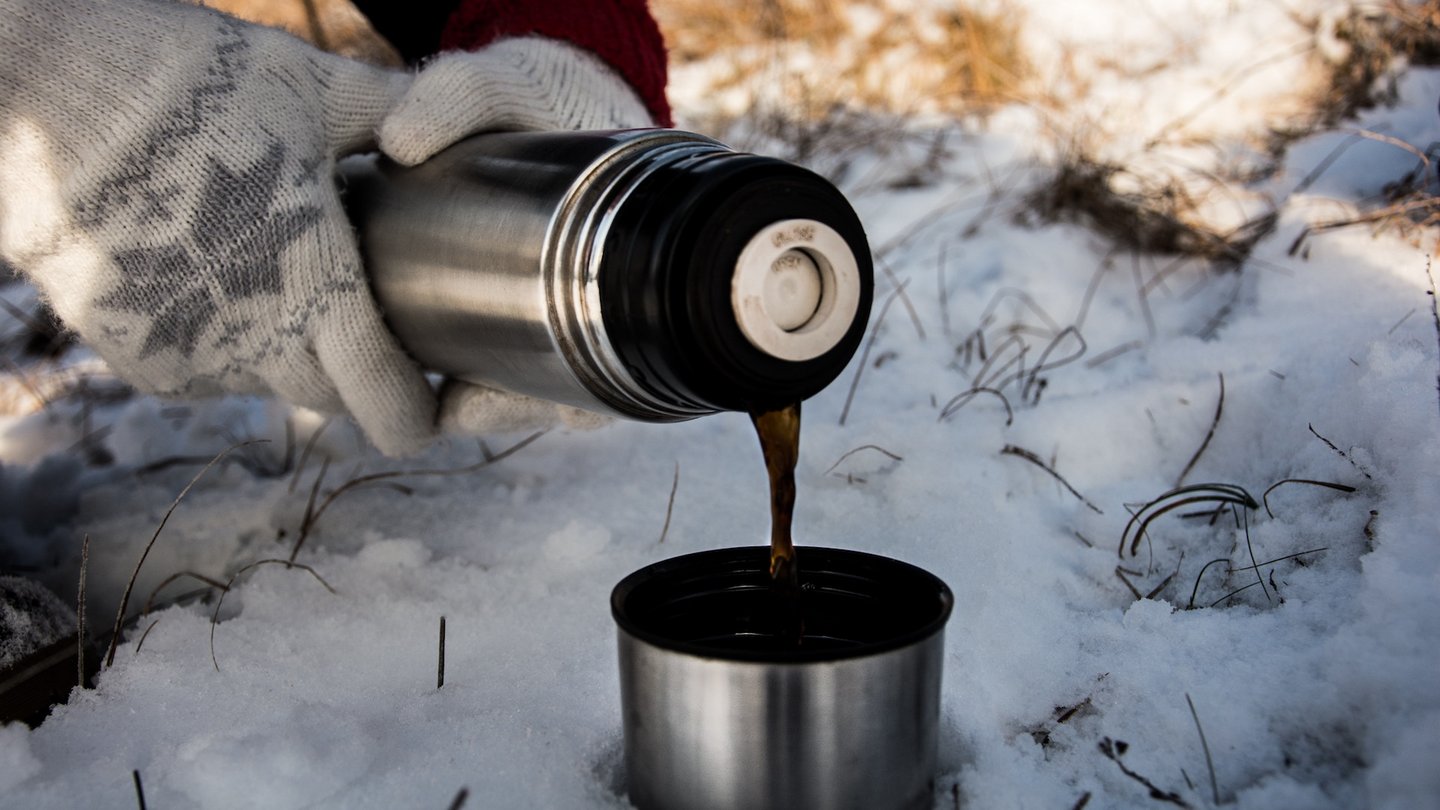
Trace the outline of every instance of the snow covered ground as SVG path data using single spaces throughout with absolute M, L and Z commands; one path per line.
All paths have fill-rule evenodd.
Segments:
M 1420 162 L 1409 150 L 1353 133 L 1361 128 L 1422 149 L 1440 140 L 1440 70 L 1403 70 L 1397 103 L 1293 143 L 1269 173 L 1259 138 L 1293 118 L 1333 40 L 1296 22 L 1342 4 L 1116 0 L 1070 5 L 1028 0 L 1025 33 L 1039 73 L 1070 105 L 1014 104 L 982 119 L 915 121 L 893 141 L 847 154 L 841 181 L 861 212 L 882 263 L 870 341 L 839 381 L 806 405 L 795 527 L 798 543 L 875 551 L 922 565 L 948 581 L 958 600 L 948 631 L 937 807 L 1435 807 L 1440 799 L 1440 417 L 1432 232 L 1360 225 L 1301 236 L 1307 226 L 1349 216 Z M 0 728 L 0 806 L 31 807 L 132 806 L 136 770 L 152 807 L 448 807 L 463 787 L 470 807 L 625 807 L 610 587 L 630 570 L 679 553 L 766 540 L 765 475 L 747 418 L 728 413 L 681 425 L 614 424 L 591 432 L 557 430 L 468 475 L 406 477 L 339 496 L 314 524 L 298 559 L 316 573 L 264 564 L 236 580 L 212 629 L 213 599 L 156 610 L 120 646 L 114 665 L 37 729 Z M 74 402 L 0 421 L 0 551 L 8 565 L 37 569 L 60 595 L 73 598 L 82 537 L 88 534 L 91 623 L 106 624 L 147 540 L 199 464 L 146 467 L 171 457 L 208 457 L 241 439 L 261 438 L 206 474 L 173 513 L 141 570 L 131 607 L 180 570 L 223 580 L 253 561 L 288 556 L 324 459 L 323 493 L 366 471 L 468 466 L 527 437 L 459 441 L 403 464 L 367 453 L 347 426 L 327 426 L 301 475 L 284 470 L 288 418 L 302 447 L 321 421 L 253 398 L 181 405 L 140 398 L 94 411 L 113 465 L 84 465 L 73 447 L 87 428 Z M 1123 249 L 1088 227 L 1019 216 L 1080 134 L 1095 157 L 1127 167 L 1140 188 L 1171 182 L 1195 193 L 1198 218 L 1220 232 L 1273 212 L 1273 225 L 1236 271 Z M 1132 554 L 1130 516 L 1183 483 L 1243 487 L 1257 507 L 1200 502 L 1159 516 Z M 684 117 L 707 112 L 702 77 L 681 71 L 673 89 Z M 435 689 L 439 617 L 447 619 L 445 686 Z

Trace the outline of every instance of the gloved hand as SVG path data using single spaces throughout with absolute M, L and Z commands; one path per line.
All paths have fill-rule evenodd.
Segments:
M 30 277 L 61 318 L 99 352 L 115 371 L 141 389 L 164 395 L 204 396 L 224 392 L 272 392 L 299 405 L 326 411 L 348 410 L 383 452 L 414 450 L 430 438 L 435 405 L 431 387 L 384 327 L 367 287 L 352 229 L 343 212 L 332 175 L 336 156 L 372 145 L 376 127 L 408 84 L 407 76 L 321 53 L 288 34 L 244 23 L 200 7 L 149 0 L 0 0 L 0 254 Z
M 274 393 L 294 403 L 323 411 L 348 410 L 380 450 L 393 454 L 414 451 L 435 436 L 436 394 L 386 329 L 369 292 L 351 227 L 340 204 L 333 176 L 336 157 L 371 146 L 377 126 L 398 160 L 414 162 L 478 129 L 595 126 L 649 122 L 626 85 L 593 57 L 565 45 L 533 39 L 504 40 L 476 54 L 439 57 L 416 79 L 321 53 L 293 37 L 192 6 L 152 0 L 0 0 L 0 256 L 27 274 L 65 322 L 95 348 L 116 372 L 144 390 L 164 395 L 202 396 L 226 392 Z M 503 395 L 511 401 L 509 423 L 522 410 L 541 422 L 563 415 L 551 404 Z M 472 414 L 452 426 L 483 431 L 483 408 L 456 406 L 446 412 Z M 455 403 L 498 400 L 455 387 Z

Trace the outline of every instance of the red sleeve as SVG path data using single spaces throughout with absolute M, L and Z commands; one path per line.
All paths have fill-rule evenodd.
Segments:
M 665 93 L 667 78 L 666 52 L 661 33 L 644 0 L 462 0 L 449 17 L 440 35 L 440 50 L 475 50 L 502 38 L 515 36 L 538 35 L 565 41 L 595 53 L 626 79 L 661 126 L 673 126 L 671 112 Z

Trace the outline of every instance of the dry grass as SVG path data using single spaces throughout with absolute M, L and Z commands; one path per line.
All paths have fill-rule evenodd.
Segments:
M 1407 65 L 1440 65 L 1440 0 L 1424 0 L 1418 3 L 1405 0 L 1385 0 L 1379 3 L 1357 5 L 1334 23 L 1333 37 L 1345 46 L 1347 54 L 1330 64 L 1328 87 L 1315 102 L 1320 126 L 1332 126 L 1362 109 L 1395 101 L 1397 69 Z
M 1255 244 L 1274 229 L 1274 213 L 1263 215 L 1229 231 L 1218 228 L 1199 213 L 1202 206 L 1181 177 L 1135 174 L 1120 164 L 1099 158 L 1090 150 L 1077 145 L 1065 152 L 1052 175 L 1032 188 L 1026 199 L 1024 219 L 1034 216 L 1044 223 L 1067 222 L 1084 225 L 1106 237 L 1117 249 L 1131 253 L 1195 258 L 1210 262 L 1222 269 L 1232 269 L 1244 264 Z
M 1029 71 L 1018 37 L 1022 22 L 1016 14 L 982 12 L 961 4 L 929 11 L 903 9 L 884 0 L 764 0 L 755 3 L 718 4 L 702 0 L 657 0 L 651 5 L 669 45 L 672 69 L 703 63 L 709 94 L 731 97 L 729 110 L 692 123 L 710 132 L 723 133 L 749 129 L 792 147 L 792 156 L 801 159 L 846 141 L 872 142 L 893 135 L 895 119 L 917 113 L 957 114 L 982 110 L 1016 98 Z

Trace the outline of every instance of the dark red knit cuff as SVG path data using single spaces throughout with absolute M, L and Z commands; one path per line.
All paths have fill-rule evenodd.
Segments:
M 672 126 L 671 110 L 665 95 L 667 77 L 666 54 L 662 36 L 644 0 L 463 0 L 449 18 L 441 35 L 441 50 L 476 50 L 502 38 L 517 36 L 538 35 L 565 41 L 595 53 L 625 78 L 661 126 Z

